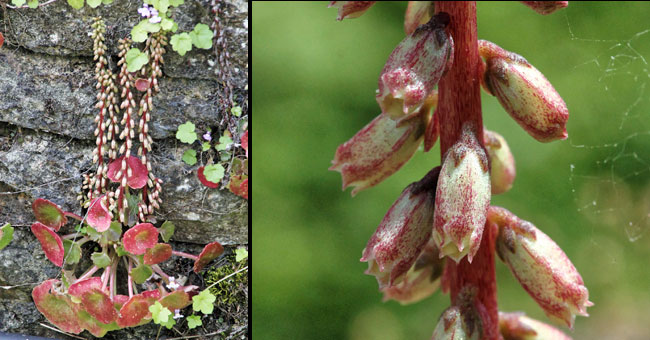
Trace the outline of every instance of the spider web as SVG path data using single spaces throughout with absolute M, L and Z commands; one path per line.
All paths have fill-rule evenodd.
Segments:
M 579 160 L 571 164 L 569 181 L 573 198 L 578 212 L 592 222 L 611 226 L 615 230 L 623 232 L 631 243 L 648 236 L 650 222 L 650 116 L 648 111 L 650 107 L 650 68 L 648 64 L 650 57 L 650 28 L 631 34 L 622 39 L 596 39 L 581 37 L 579 33 L 575 33 L 569 15 L 565 14 L 570 42 L 595 52 L 587 60 L 573 67 L 573 71 L 581 78 L 593 80 L 590 85 L 582 84 L 594 103 L 594 107 L 600 109 L 593 112 L 581 112 L 580 114 L 592 115 L 587 123 L 583 118 L 581 129 L 591 130 L 590 134 L 570 134 L 569 140 L 572 150 Z

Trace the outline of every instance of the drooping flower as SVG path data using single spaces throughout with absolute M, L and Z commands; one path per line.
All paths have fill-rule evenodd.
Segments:
M 428 22 L 433 15 L 435 8 L 433 1 L 409 1 L 408 4 L 405 15 L 404 28 L 406 35 L 412 34 L 417 28 L 419 26 Z
M 335 7 L 338 8 L 338 15 L 337 20 L 350 19 L 359 17 L 373 5 L 377 1 L 331 1 L 327 8 Z
M 496 96 L 502 106 L 518 124 L 534 138 L 541 142 L 549 142 L 554 140 L 567 138 L 566 124 L 569 117 L 568 109 L 564 101 L 543 74 L 529 63 L 522 57 L 514 53 L 506 51 L 491 42 L 480 40 L 479 45 L 479 52 L 486 60 L 486 68 L 484 76 L 484 84 L 489 93 Z
M 397 171 L 412 157 L 422 141 L 426 124 L 424 115 L 420 117 L 416 117 L 405 122 L 401 126 L 384 114 L 380 114 L 348 141 L 338 147 L 330 170 L 341 172 L 343 190 L 349 186 L 355 187 L 351 194 L 353 196 L 361 190 L 371 187 L 379 183 Z
M 397 45 L 389 57 L 379 77 L 378 88 L 376 99 L 384 114 L 388 115 L 393 119 L 398 120 L 417 112 L 424 104 L 426 99 L 432 92 L 445 71 L 449 68 L 453 59 L 453 40 L 446 30 L 449 20 L 449 15 L 445 13 L 438 13 L 427 23 L 420 26 L 410 35 Z
M 511 313 L 499 312 L 499 330 L 504 339 L 523 340 L 571 340 L 571 338 L 558 329 L 545 323 L 539 321 L 525 316 L 524 313 L 516 312 Z
M 492 194 L 500 194 L 508 191 L 512 187 L 516 174 L 514 158 L 507 143 L 501 135 L 495 132 L 484 129 L 484 143 L 490 163 L 490 168 L 491 190 Z
M 482 336 L 482 330 L 481 319 L 475 305 L 475 299 L 476 289 L 471 287 L 464 287 L 458 295 L 456 300 L 456 304 L 446 309 L 441 316 L 435 329 L 432 336 L 432 340 L 479 340 Z
M 524 4 L 538 13 L 543 15 L 547 15 L 552 13 L 560 9 L 568 7 L 568 1 L 520 1 Z
M 576 315 L 587 316 L 586 308 L 594 304 L 588 300 L 589 293 L 583 282 L 582 278 L 566 255 L 555 242 L 529 222 L 519 218 L 506 209 L 499 207 L 490 207 L 487 221 L 499 225 L 499 233 L 497 238 L 496 247 L 499 257 L 506 263 L 522 286 L 540 306 L 548 317 L 557 322 L 562 322 L 572 328 Z
M 395 285 L 402 281 L 409 270 L 413 265 L 430 238 L 433 215 L 435 185 L 439 169 L 435 167 L 422 181 L 411 184 L 405 188 L 400 196 L 391 207 L 364 249 L 361 261 L 368 263 L 367 274 L 376 276 L 380 289 Z
M 448 256 L 458 263 L 466 254 L 470 263 L 479 248 L 483 232 L 491 195 L 488 161 L 485 152 L 477 140 L 475 127 L 465 123 L 460 139 L 446 152 L 438 181 L 435 203 L 435 208 L 433 230 L 433 237 L 440 252 L 441 256 Z

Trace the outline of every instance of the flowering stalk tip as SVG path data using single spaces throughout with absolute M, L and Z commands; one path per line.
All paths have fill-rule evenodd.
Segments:
M 446 153 L 438 181 L 435 206 L 433 232 L 433 237 L 440 251 L 441 256 L 448 256 L 458 262 L 467 255 L 470 263 L 479 248 L 485 223 L 491 195 L 490 182 L 487 157 L 476 136 L 476 131 L 471 125 L 466 124 L 459 140 Z

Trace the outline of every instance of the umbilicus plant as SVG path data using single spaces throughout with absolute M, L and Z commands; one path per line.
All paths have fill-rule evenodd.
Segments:
M 132 54 L 129 41 L 120 39 L 120 73 L 116 76 L 108 69 L 104 41 L 104 23 L 98 17 L 93 25 L 93 32 L 97 86 L 96 147 L 93 152 L 93 162 L 97 164 L 96 172 L 84 178 L 83 192 L 79 197 L 82 206 L 88 209 L 85 218 L 63 210 L 52 202 L 39 198 L 34 201 L 32 206 L 37 222 L 30 227 L 49 260 L 62 269 L 61 279 L 49 279 L 33 289 L 32 296 L 38 310 L 52 323 L 64 331 L 77 334 L 85 330 L 100 338 L 112 330 L 140 325 L 151 321 L 152 315 L 149 307 L 157 302 L 172 311 L 188 307 L 199 287 L 185 284 L 187 277 L 176 278 L 165 273 L 158 265 L 175 255 L 194 260 L 193 271 L 198 273 L 211 261 L 223 253 L 223 247 L 217 242 L 209 243 L 198 256 L 173 250 L 168 242 L 174 231 L 174 225 L 166 221 L 159 229 L 149 222 L 154 210 L 163 202 L 160 195 L 162 181 L 154 176 L 148 155 L 152 145 L 148 125 L 153 110 L 152 97 L 158 90 L 158 79 L 162 74 L 161 67 L 167 41 L 162 33 L 152 34 L 146 42 L 147 64 L 140 72 L 140 77 L 128 71 L 126 61 Z M 81 261 L 81 245 L 93 241 L 101 249 L 91 254 L 92 265 L 78 276 L 68 267 Z M 68 222 L 68 217 L 80 222 L 74 233 L 60 236 L 56 233 Z M 117 292 L 118 268 L 121 264 L 128 274 L 123 278 L 128 296 Z M 132 153 L 136 128 L 140 144 L 135 157 Z M 121 109 L 124 115 L 118 125 L 118 116 Z M 137 290 L 139 284 L 144 284 L 144 291 Z M 101 276 L 92 276 L 101 269 Z M 118 137 L 122 144 L 118 149 Z
M 514 160 L 504 137 L 483 127 L 480 98 L 480 87 L 497 98 L 507 113 L 531 136 L 541 142 L 567 139 L 568 107 L 544 76 L 522 57 L 490 42 L 477 39 L 476 2 L 410 1 L 405 16 L 406 38 L 393 50 L 380 74 L 376 99 L 382 113 L 347 142 L 338 147 L 330 170 L 341 172 L 344 188 L 353 186 L 352 195 L 379 183 L 394 173 L 410 159 L 421 144 L 428 152 L 440 136 L 442 166 L 435 167 L 420 180 L 407 186 L 389 210 L 363 251 L 361 261 L 369 263 L 366 273 L 375 276 L 385 300 L 393 299 L 404 304 L 419 301 L 439 289 L 450 294 L 451 306 L 444 311 L 433 333 L 432 339 L 568 339 L 566 335 L 552 326 L 528 318 L 521 313 L 498 312 L 495 276 L 495 253 L 506 264 L 523 287 L 540 306 L 551 320 L 573 327 L 576 314 L 586 316 L 586 308 L 593 305 L 588 299 L 588 291 L 576 269 L 558 245 L 531 223 L 519 218 L 506 209 L 490 205 L 491 195 L 507 192 L 512 186 L 515 176 Z M 338 20 L 358 17 L 374 5 L 373 1 L 334 1 L 329 5 L 339 7 Z M 526 1 L 525 4 L 542 15 L 567 6 L 567 1 Z

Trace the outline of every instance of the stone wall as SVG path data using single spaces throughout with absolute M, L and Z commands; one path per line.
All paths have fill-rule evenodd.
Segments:
M 82 213 L 76 198 L 80 190 L 82 174 L 92 169 L 91 153 L 94 146 L 95 89 L 92 41 L 88 35 L 93 16 L 102 16 L 107 26 L 106 43 L 112 56 L 110 64 L 116 70 L 117 40 L 128 35 L 130 28 L 140 20 L 136 9 L 142 5 L 140 1 L 115 0 L 113 4 L 74 10 L 63 0 L 58 0 L 53 3 L 36 9 L 0 9 L 0 29 L 6 40 L 0 51 L 0 225 L 9 221 L 16 229 L 13 242 L 0 252 L 0 332 L 19 333 L 69 339 L 38 324 L 46 321 L 35 308 L 31 300 L 31 289 L 39 282 L 57 276 L 60 270 L 47 260 L 28 227 L 35 221 L 31 209 L 31 201 L 40 197 L 53 201 L 69 211 Z M 196 176 L 197 165 L 189 166 L 181 161 L 181 155 L 188 147 L 174 138 L 178 125 L 190 120 L 200 129 L 219 126 L 222 116 L 218 103 L 223 89 L 216 75 L 218 64 L 214 51 L 195 48 L 182 57 L 170 49 L 165 58 L 159 94 L 155 96 L 153 117 L 150 125 L 154 146 L 151 157 L 153 170 L 163 181 L 163 204 L 156 214 L 157 221 L 171 220 L 177 226 L 172 246 L 192 252 L 200 251 L 202 245 L 214 240 L 231 246 L 248 243 L 248 202 L 226 190 L 209 189 L 201 185 Z M 236 102 L 241 103 L 246 100 L 248 71 L 248 2 L 243 0 L 228 0 L 221 21 L 225 27 Z M 190 31 L 196 23 L 210 24 L 213 19 L 209 0 L 187 1 L 173 12 L 181 31 Z M 154 338 L 159 327 L 151 325 L 109 333 L 105 339 L 123 339 Z M 171 268 L 186 268 L 187 264 L 175 258 L 167 265 Z M 198 283 L 201 279 L 197 276 L 189 279 Z M 213 329 L 222 329 L 225 325 L 214 325 Z M 85 331 L 81 336 L 93 338 Z

